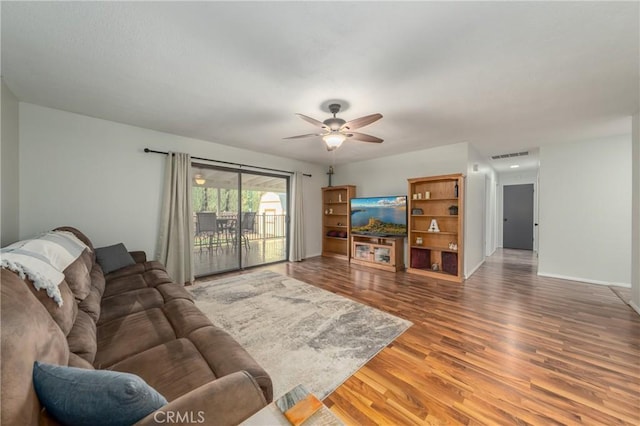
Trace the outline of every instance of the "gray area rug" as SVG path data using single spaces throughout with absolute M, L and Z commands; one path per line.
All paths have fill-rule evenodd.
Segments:
M 189 289 L 196 301 L 196 305 L 208 316 L 213 323 L 230 333 L 256 360 L 270 375 L 274 382 L 274 400 L 300 383 L 322 400 L 327 396 L 381 350 L 411 326 L 411 322 L 291 278 L 269 271 L 259 271 L 250 273 L 198 283 Z

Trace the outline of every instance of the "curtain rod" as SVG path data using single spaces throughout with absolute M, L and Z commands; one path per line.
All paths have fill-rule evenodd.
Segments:
M 294 172 L 283 170 L 249 165 L 238 163 L 210 159 L 199 157 L 194 157 L 190 157 L 193 159 L 206 161 L 219 163 L 238 166 L 241 167 L 248 167 L 256 169 L 266 170 L 291 174 L 294 174 Z M 159 151 L 148 149 L 150 148 L 145 148 L 144 151 L 146 153 L 153 153 L 167 155 L 170 153 L 168 152 Z M 303 174 L 303 176 L 312 177 L 312 174 Z

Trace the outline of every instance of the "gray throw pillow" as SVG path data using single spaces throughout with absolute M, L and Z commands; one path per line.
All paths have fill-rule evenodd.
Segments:
M 123 243 L 121 243 L 110 246 L 95 249 L 97 262 L 101 267 L 105 275 L 121 268 L 135 264 L 135 261 L 126 248 Z
M 36 392 L 40 401 L 45 408 L 55 419 L 64 424 L 81 426 L 85 425 L 98 426 L 129 426 L 168 403 L 166 399 L 137 375 L 107 370 L 93 370 L 40 363 L 34 362 L 33 381 Z

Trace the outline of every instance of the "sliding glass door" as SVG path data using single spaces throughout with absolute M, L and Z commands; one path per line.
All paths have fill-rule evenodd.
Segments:
M 241 177 L 242 197 L 242 219 L 240 228 L 242 232 L 241 238 L 243 242 L 242 248 L 244 252 L 242 258 L 242 267 L 253 266 L 287 260 L 288 234 L 288 184 L 289 178 L 287 177 L 243 172 Z
M 288 249 L 288 197 L 289 180 L 288 176 L 274 175 L 223 168 L 199 164 L 192 164 L 193 172 L 192 192 L 195 230 L 194 247 L 195 276 L 202 276 L 286 260 Z

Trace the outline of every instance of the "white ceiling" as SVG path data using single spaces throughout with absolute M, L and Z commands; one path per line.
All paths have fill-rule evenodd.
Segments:
M 486 156 L 532 149 L 546 144 L 630 133 L 630 115 L 639 110 L 639 3 L 588 2 L 257 2 L 2 2 L 2 76 L 19 100 L 124 123 L 316 163 L 342 163 L 468 141 Z M 381 145 L 349 141 L 331 157 L 319 139 L 283 140 L 286 136 L 315 132 L 315 128 L 293 114 L 297 112 L 322 120 L 330 116 L 325 106 L 330 99 L 346 100 L 349 105 L 338 116 L 348 120 L 380 111 L 385 118 L 361 130 L 386 140 Z

